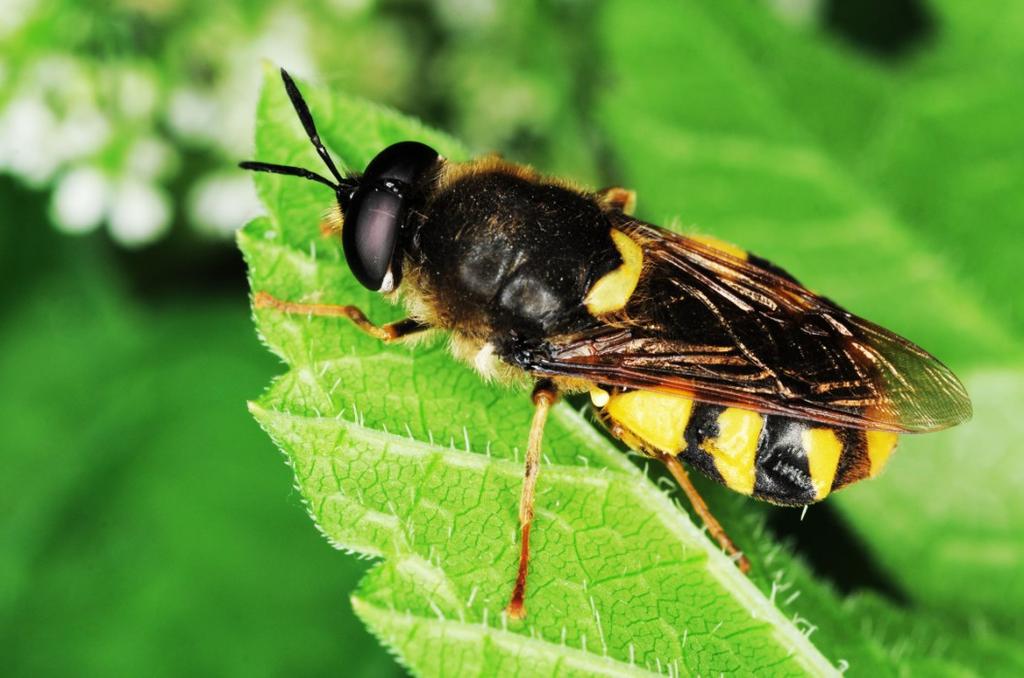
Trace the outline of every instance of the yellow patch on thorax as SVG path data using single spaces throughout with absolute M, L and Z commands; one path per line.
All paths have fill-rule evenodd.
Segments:
M 764 423 L 763 415 L 747 410 L 731 407 L 725 409 L 718 417 L 718 435 L 705 440 L 701 446 L 714 460 L 715 467 L 721 476 L 726 486 L 735 491 L 747 495 L 752 494 L 756 478 L 755 465 L 758 442 Z
M 874 477 L 880 472 L 887 462 L 897 443 L 898 436 L 895 432 L 881 431 L 866 431 L 866 441 L 867 453 L 870 464 L 869 476 Z
M 693 408 L 693 401 L 686 397 L 670 394 L 638 390 L 611 395 L 604 409 L 605 413 L 616 423 L 622 426 L 639 441 L 639 446 L 652 448 L 661 453 L 674 455 L 680 453 L 685 447 L 684 433 Z M 632 441 L 626 439 L 627 445 Z
M 619 310 L 624 307 L 637 286 L 643 266 L 643 252 L 639 244 L 626 234 L 616 229 L 611 229 L 611 237 L 622 258 L 623 262 L 619 267 L 598 279 L 587 293 L 584 302 L 591 314 L 598 316 Z
M 738 246 L 709 235 L 691 235 L 690 238 L 710 247 L 742 260 L 747 260 L 750 254 Z
M 802 439 L 812 483 L 816 494 L 816 500 L 822 500 L 830 493 L 835 477 L 843 447 L 835 432 L 831 429 L 825 428 L 812 428 L 803 430 Z

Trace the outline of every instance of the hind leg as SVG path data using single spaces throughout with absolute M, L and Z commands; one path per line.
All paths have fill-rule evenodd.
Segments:
M 684 492 L 694 509 L 701 518 L 709 533 L 719 544 L 725 553 L 735 560 L 739 569 L 744 573 L 748 573 L 750 569 L 750 562 L 734 544 L 718 521 L 710 511 L 707 505 L 689 478 L 688 473 L 676 456 L 668 455 L 659 455 L 660 460 L 665 464 Z

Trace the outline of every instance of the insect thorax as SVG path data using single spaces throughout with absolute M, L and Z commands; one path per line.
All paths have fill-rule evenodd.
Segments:
M 412 241 L 409 254 L 420 283 L 429 292 L 436 313 L 445 327 L 494 340 L 512 336 L 531 338 L 571 331 L 589 318 L 582 299 L 593 282 L 623 263 L 610 235 L 611 225 L 603 209 L 589 196 L 566 187 L 533 179 L 519 168 L 498 166 L 465 173 L 439 190 L 423 209 L 423 218 Z

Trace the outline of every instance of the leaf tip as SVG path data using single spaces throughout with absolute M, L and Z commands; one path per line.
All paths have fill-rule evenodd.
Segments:
M 280 67 L 268 58 L 261 58 L 261 67 L 265 81 L 276 79 L 278 77 L 278 72 Z

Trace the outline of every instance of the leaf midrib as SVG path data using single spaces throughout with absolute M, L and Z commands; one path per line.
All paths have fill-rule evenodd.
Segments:
M 591 450 L 599 454 L 612 454 L 627 465 L 620 469 L 606 468 L 590 468 L 545 462 L 540 477 L 558 478 L 574 483 L 605 487 L 618 482 L 645 508 L 662 519 L 662 524 L 674 537 L 684 551 L 693 548 L 703 549 L 707 558 L 706 571 L 756 619 L 770 624 L 772 634 L 780 644 L 798 654 L 816 675 L 834 672 L 832 665 L 797 627 L 766 599 L 749 578 L 742 574 L 725 554 L 713 546 L 700 530 L 687 518 L 678 503 L 650 482 L 646 475 L 594 431 L 593 427 L 576 411 L 563 403 L 556 407 L 557 416 L 567 421 L 575 421 L 575 430 L 591 430 L 595 439 Z M 397 454 L 411 453 L 418 458 L 432 457 L 442 463 L 460 465 L 497 473 L 517 481 L 522 475 L 521 465 L 513 461 L 430 443 L 359 424 L 343 417 L 314 417 L 268 409 L 253 403 L 251 408 L 258 419 L 263 416 L 292 421 L 314 421 L 344 428 L 350 436 L 382 446 Z M 362 553 L 373 556 L 382 555 L 389 559 L 403 556 L 374 549 Z M 357 550 L 352 544 L 345 547 Z
M 431 618 L 409 612 L 404 613 L 379 607 L 353 594 L 351 601 L 354 609 L 361 618 L 391 616 L 399 618 L 415 619 L 420 625 L 442 627 L 445 636 L 461 636 L 466 640 L 475 643 L 480 642 L 481 628 L 491 640 L 498 640 L 522 650 L 527 650 L 524 654 L 545 655 L 551 652 L 552 641 L 511 632 L 504 628 L 498 628 L 482 623 L 471 623 L 445 618 Z M 664 678 L 664 673 L 655 673 L 630 664 L 626 664 L 606 655 L 601 655 L 560 644 L 558 648 L 558 661 L 568 658 L 575 660 L 575 668 L 588 671 L 591 675 L 624 676 L 635 676 L 639 678 Z

